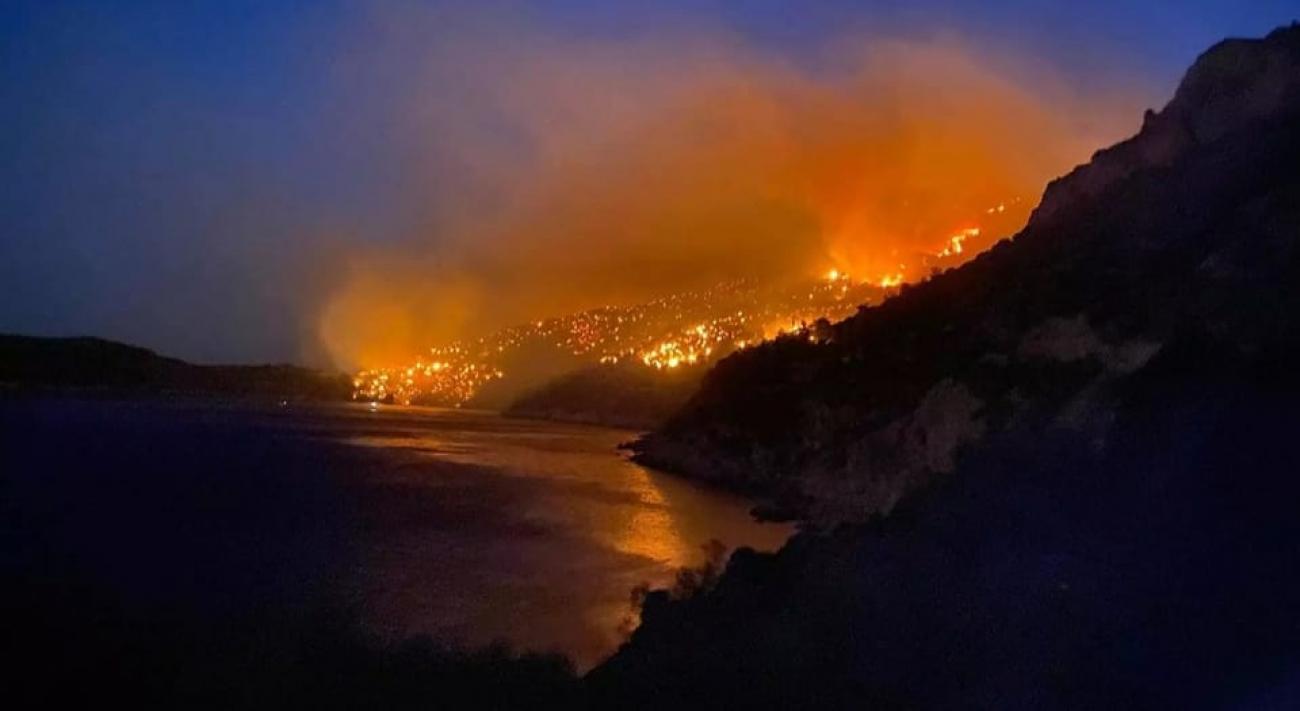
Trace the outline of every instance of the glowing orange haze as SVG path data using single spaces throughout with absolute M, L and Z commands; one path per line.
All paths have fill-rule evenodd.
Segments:
M 404 362 L 430 345 L 490 328 L 609 303 L 627 303 L 735 277 L 803 278 L 833 269 L 873 281 L 920 276 L 920 253 L 954 252 L 952 236 L 967 235 L 963 258 L 1022 225 L 1047 180 L 1086 159 L 1091 150 L 1121 137 L 1141 108 L 1135 97 L 1078 96 L 1047 77 L 998 71 L 999 64 L 955 43 L 876 42 L 820 71 L 801 70 L 716 41 L 678 46 L 564 47 L 533 43 L 503 57 L 467 54 L 461 65 L 485 99 L 472 107 L 445 106 L 429 113 L 428 140 L 444 162 L 450 155 L 464 181 L 491 195 L 484 201 L 444 185 L 429 192 L 444 208 L 425 236 L 402 249 L 356 256 L 322 308 L 317 332 L 336 365 L 369 367 Z M 482 129 L 486 117 L 504 132 Z

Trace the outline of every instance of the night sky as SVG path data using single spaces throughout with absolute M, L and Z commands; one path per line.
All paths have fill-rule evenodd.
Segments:
M 964 43 L 1041 65 L 1079 88 L 1135 94 L 1151 106 L 1163 103 L 1194 56 L 1224 36 L 1255 36 L 1300 17 L 1300 0 L 1196 0 L 1088 3 L 1011 0 L 656 2 L 610 2 L 454 3 L 230 0 L 212 3 L 8 1 L 0 14 L 0 331 L 50 335 L 95 335 L 127 341 L 198 361 L 328 361 L 317 341 L 316 314 L 354 253 L 439 242 L 440 215 L 476 198 L 470 186 L 487 179 L 428 137 L 442 114 L 482 92 L 477 71 L 462 70 L 466 58 L 507 56 L 517 45 L 635 47 L 671 56 L 682 37 L 717 42 L 813 73 L 826 70 L 828 48 L 893 39 L 959 38 Z M 527 137 L 487 120 L 473 127 L 506 156 L 527 152 Z

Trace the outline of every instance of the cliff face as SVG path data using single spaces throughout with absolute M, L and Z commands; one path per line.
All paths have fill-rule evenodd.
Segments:
M 1164 110 L 1148 114 L 1140 132 L 1051 184 L 1025 230 L 966 265 L 904 290 L 900 295 L 836 325 L 822 343 L 785 339 L 726 358 L 706 377 L 699 392 L 667 424 L 635 445 L 640 461 L 768 497 L 803 517 L 827 522 L 857 520 L 892 509 L 908 491 L 951 474 L 962 458 L 1004 433 L 1073 433 L 1104 453 L 1115 417 L 1118 390 L 1141 376 L 1152 360 L 1172 342 L 1209 338 L 1246 354 L 1258 352 L 1296 337 L 1300 283 L 1300 26 L 1291 26 L 1260 40 L 1230 40 L 1199 57 Z
M 1147 112 L 1139 135 L 1095 154 L 1091 162 L 1050 183 L 1029 226 L 1048 225 L 1059 212 L 1094 197 L 1138 171 L 1169 166 L 1197 149 L 1255 125 L 1293 112 L 1300 97 L 1300 56 L 1294 27 L 1277 30 L 1265 40 L 1226 39 L 1203 54 L 1185 76 L 1171 101 L 1161 112 Z

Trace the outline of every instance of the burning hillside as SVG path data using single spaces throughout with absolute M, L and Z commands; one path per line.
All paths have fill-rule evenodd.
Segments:
M 902 285 L 960 263 L 990 244 L 993 229 L 1002 227 L 1008 202 L 988 208 L 980 226 L 964 228 L 947 237 L 935 251 L 907 255 L 894 270 L 863 279 L 831 266 L 822 276 L 780 285 L 749 280 L 732 280 L 705 289 L 680 292 L 635 305 L 603 307 L 505 328 L 477 338 L 458 340 L 430 347 L 427 353 L 401 366 L 363 370 L 354 377 L 354 399 L 455 407 L 476 401 L 485 388 L 494 386 L 515 393 L 546 380 L 587 366 L 627 364 L 659 371 L 712 363 L 730 353 L 784 334 L 804 334 L 817 339 L 815 324 L 820 320 L 838 321 L 853 314 L 859 306 L 877 302 Z
M 820 318 L 843 318 L 852 313 L 857 305 L 879 299 L 885 288 L 839 275 L 785 289 L 763 288 L 750 281 L 727 282 L 705 290 L 678 293 L 635 306 L 609 306 L 500 330 L 484 337 L 430 348 L 429 354 L 403 367 L 361 371 L 355 378 L 355 398 L 457 407 L 471 400 L 489 382 L 507 378 L 515 368 L 529 369 L 531 362 L 553 363 L 545 369 L 557 374 L 585 365 L 630 362 L 659 371 L 710 362 L 731 352 L 782 333 L 798 331 Z

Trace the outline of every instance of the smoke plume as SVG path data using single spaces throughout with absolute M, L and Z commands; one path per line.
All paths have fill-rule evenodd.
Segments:
M 438 41 L 425 43 L 430 18 L 379 19 L 338 77 L 354 87 L 385 85 L 392 130 L 408 153 L 402 189 L 428 208 L 404 239 L 352 253 L 329 272 L 337 276 L 319 310 L 318 337 L 336 365 L 369 367 L 400 362 L 431 344 L 511 324 L 608 303 L 627 303 L 737 277 L 777 280 L 803 278 L 832 269 L 871 281 L 905 270 L 914 279 L 920 256 L 942 249 L 951 235 L 978 226 L 988 241 L 1022 225 L 1046 181 L 1087 158 L 1090 152 L 1135 128 L 1141 101 L 1136 92 L 1085 96 L 1022 57 L 998 54 L 951 37 L 910 41 L 848 36 L 817 62 L 797 62 L 758 51 L 726 36 L 693 35 L 614 43 L 562 41 L 539 32 L 460 24 L 455 33 L 431 29 Z M 405 67 L 400 78 L 375 74 L 396 64 Z

